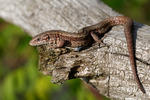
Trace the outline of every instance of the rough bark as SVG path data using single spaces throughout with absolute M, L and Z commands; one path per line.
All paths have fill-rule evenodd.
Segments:
M 60 83 L 72 78 L 86 78 L 94 87 L 98 89 L 99 93 L 100 93 L 113 99 L 121 100 L 123 99 L 132 98 L 132 100 L 138 100 L 136 99 L 146 100 L 150 99 L 150 33 L 150 26 L 145 25 L 134 22 L 134 30 L 133 32 L 136 44 L 137 67 L 140 78 L 143 84 L 147 94 L 143 94 L 138 88 L 134 80 L 129 60 L 128 53 L 125 36 L 124 37 L 123 27 L 119 26 L 114 27 L 108 34 L 104 41 L 110 47 L 100 47 L 96 44 L 80 52 L 71 52 L 64 49 L 58 49 L 53 51 L 55 55 L 51 56 L 49 48 L 43 46 L 39 47 L 40 61 L 40 70 L 44 73 L 53 77 L 53 83 Z M 62 30 L 72 32 L 79 30 L 83 27 L 95 24 L 101 21 L 105 18 L 112 16 L 116 16 L 120 14 L 115 12 L 110 8 L 101 2 L 96 0 L 35 0 L 0 0 L 0 17 L 10 22 L 20 26 L 32 36 L 34 36 L 44 31 L 51 30 Z M 42 50 L 46 50 L 43 52 Z

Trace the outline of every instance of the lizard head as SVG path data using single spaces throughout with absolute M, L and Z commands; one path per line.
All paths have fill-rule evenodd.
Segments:
M 49 39 L 50 41 L 50 36 L 47 34 L 42 34 L 42 33 L 34 37 L 33 38 L 29 43 L 29 45 L 33 46 L 37 46 L 47 44 L 48 42 Z

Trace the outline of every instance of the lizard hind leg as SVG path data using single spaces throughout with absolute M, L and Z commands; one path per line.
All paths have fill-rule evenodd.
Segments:
M 91 35 L 94 40 L 95 41 L 100 45 L 98 46 L 103 45 L 101 46 L 106 46 L 105 42 L 104 44 L 103 42 L 104 38 L 105 40 L 106 34 L 100 39 L 99 39 L 98 35 L 97 35 L 93 32 L 90 33 Z

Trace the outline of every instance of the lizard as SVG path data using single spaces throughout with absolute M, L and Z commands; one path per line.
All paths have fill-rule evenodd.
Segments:
M 41 33 L 33 38 L 29 43 L 32 46 L 37 46 L 47 44 L 49 44 L 47 45 L 51 47 L 49 48 L 56 48 L 67 47 L 71 47 L 75 48 L 75 51 L 80 51 L 82 48 L 87 46 L 93 43 L 93 41 L 95 41 L 99 43 L 102 43 L 102 41 L 103 40 L 99 39 L 99 35 L 105 35 L 113 26 L 120 25 L 124 26 L 124 31 L 127 43 L 127 47 L 128 49 L 130 62 L 132 70 L 134 77 L 135 80 L 138 86 L 143 93 L 146 93 L 144 88 L 141 82 L 140 81 L 137 71 L 137 67 L 135 53 L 134 46 L 133 35 L 131 32 L 133 24 L 133 22 L 131 18 L 124 16 L 117 16 L 113 17 L 107 18 L 100 22 L 94 25 L 88 26 L 81 29 L 76 33 L 73 33 L 60 30 L 52 30 Z

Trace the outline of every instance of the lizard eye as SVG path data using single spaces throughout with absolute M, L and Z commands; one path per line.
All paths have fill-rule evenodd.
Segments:
M 37 41 L 40 41 L 40 38 L 37 38 Z

